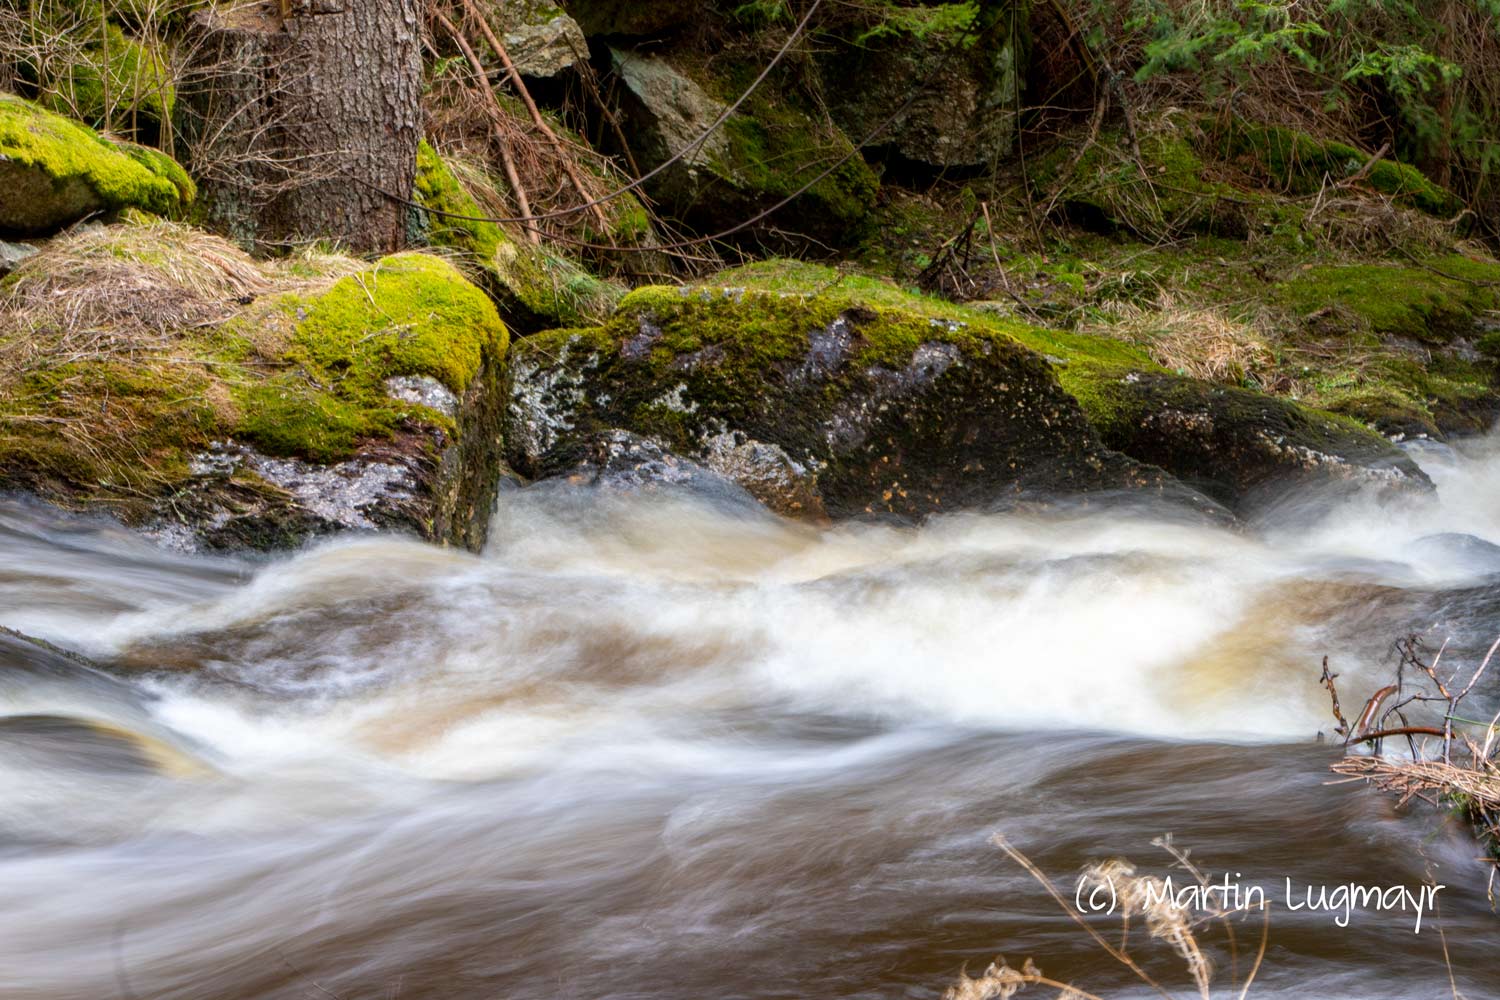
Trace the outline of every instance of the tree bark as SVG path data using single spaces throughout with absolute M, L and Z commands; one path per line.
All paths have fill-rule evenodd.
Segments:
M 406 244 L 408 210 L 400 200 L 411 197 L 417 145 L 422 133 L 419 0 L 295 0 L 286 6 L 199 14 L 194 22 L 198 35 L 183 92 L 190 161 L 201 178 L 208 222 L 259 248 L 329 239 L 357 252 L 391 252 Z

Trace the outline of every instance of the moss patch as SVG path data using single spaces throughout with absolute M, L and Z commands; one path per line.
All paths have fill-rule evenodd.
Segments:
M 473 270 L 480 283 L 513 322 L 527 328 L 572 325 L 602 318 L 620 297 L 617 289 L 570 262 L 550 255 L 514 237 L 497 224 L 482 219 L 487 214 L 439 154 L 425 140 L 419 144 L 414 188 L 416 201 L 435 211 L 418 213 L 415 237 L 431 246 L 457 251 Z
M 449 263 L 427 255 L 410 253 L 384 258 L 370 270 L 344 277 L 320 295 L 285 294 L 228 325 L 219 352 L 223 358 L 266 357 L 285 369 L 233 392 L 242 415 L 233 434 L 273 454 L 330 462 L 349 456 L 361 439 L 387 434 L 412 414 L 412 406 L 389 398 L 383 382 L 393 376 L 416 375 L 433 377 L 461 397 L 485 360 L 503 358 L 509 335 L 490 301 Z M 425 419 L 443 422 L 435 413 Z
M 1329 309 L 1347 310 L 1376 335 L 1404 337 L 1431 343 L 1447 343 L 1455 337 L 1474 334 L 1477 314 L 1496 307 L 1500 282 L 1500 264 L 1476 261 L 1455 254 L 1431 259 L 1429 268 L 1395 263 L 1324 264 L 1305 267 L 1275 290 L 1276 301 L 1294 311 L 1306 315 Z
M 126 36 L 116 25 L 108 25 L 102 42 L 85 51 L 80 62 L 62 67 L 47 81 L 45 91 L 47 104 L 56 112 L 77 116 L 100 127 L 113 123 L 130 123 L 138 119 L 143 124 L 154 126 L 171 119 L 175 101 L 171 70 L 161 52 Z
M 190 199 L 192 188 L 184 173 L 165 155 L 113 144 L 82 125 L 16 97 L 0 94 L 0 179 L 8 195 L 0 204 L 0 230 L 26 234 L 45 233 L 90 213 L 135 207 L 158 214 L 172 214 Z
M 1206 121 L 1204 137 L 1200 145 L 1206 154 L 1215 154 L 1270 185 L 1294 194 L 1316 193 L 1327 180 L 1338 181 L 1356 175 L 1369 162 L 1370 156 L 1344 143 L 1318 138 L 1286 128 L 1234 119 L 1221 127 Z M 1409 165 L 1383 159 L 1372 166 L 1361 183 L 1403 203 L 1434 215 L 1452 215 L 1462 207 L 1458 199 Z
M 368 446 L 403 436 L 401 448 L 436 451 L 458 431 L 449 415 L 389 397 L 384 382 L 394 375 L 434 377 L 461 399 L 473 396 L 477 383 L 498 380 L 509 337 L 490 300 L 445 260 L 421 254 L 399 254 L 367 267 L 345 258 L 306 257 L 293 262 L 254 262 L 222 240 L 183 226 L 140 218 L 121 225 L 59 237 L 22 265 L 0 289 L 0 482 L 71 502 L 102 502 L 135 519 L 171 506 L 192 477 L 191 461 L 216 441 L 238 440 L 275 455 L 328 463 L 349 458 Z M 276 493 L 263 483 L 234 481 L 255 494 Z

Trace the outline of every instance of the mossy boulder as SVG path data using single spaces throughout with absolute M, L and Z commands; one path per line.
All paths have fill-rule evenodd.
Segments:
M 80 62 L 48 66 L 52 71 L 43 88 L 46 102 L 53 111 L 77 117 L 101 127 L 109 123 L 134 124 L 137 128 L 152 130 L 171 118 L 175 103 L 173 75 L 164 54 L 155 47 L 128 37 L 116 25 L 106 26 L 102 41 L 82 52 Z
M 818 62 L 830 111 L 837 124 L 856 141 L 878 133 L 873 141 L 875 154 L 926 169 L 981 168 L 1009 154 L 1013 141 L 1026 46 L 1026 12 L 1022 3 L 966 3 L 871 5 L 833 41 L 819 46 Z
M 757 69 L 748 63 L 716 67 L 711 73 L 688 56 L 613 49 L 613 65 L 622 83 L 622 111 L 634 154 L 643 169 L 653 169 L 682 154 L 648 184 L 647 191 L 664 209 L 698 231 L 715 233 L 732 229 L 789 199 L 793 199 L 762 223 L 743 230 L 745 237 L 765 238 L 774 233 L 808 236 L 825 247 L 854 246 L 864 236 L 879 184 L 876 177 L 846 135 L 795 93 L 762 84 L 745 105 L 711 133 L 709 128 L 727 108 L 727 102 L 744 91 Z
M 579 466 L 600 434 L 622 429 L 663 442 L 675 452 L 737 482 L 776 511 L 815 518 L 880 515 L 916 518 L 937 512 L 990 508 L 1027 496 L 1165 486 L 1167 476 L 1104 448 L 1075 401 L 1059 387 L 1048 361 L 1011 334 L 1027 331 L 991 318 L 971 324 L 934 303 L 864 279 L 846 284 L 826 269 L 779 262 L 733 272 L 706 286 L 641 288 L 625 299 L 610 322 L 598 327 L 558 331 L 518 342 L 512 351 L 507 440 L 513 467 L 532 477 L 554 475 Z
M 94 213 L 114 213 L 127 208 L 137 208 L 157 214 L 173 214 L 192 201 L 195 193 L 191 180 L 171 158 L 154 150 L 106 140 L 85 126 L 15 96 L 0 94 L 0 186 L 7 194 L 0 202 L 0 234 L 29 236 L 46 235 Z
M 1321 318 L 1331 311 L 1343 311 L 1353 319 L 1356 331 L 1369 332 L 1383 338 L 1402 338 L 1434 346 L 1448 344 L 1458 339 L 1477 339 L 1481 334 L 1481 323 L 1486 314 L 1500 306 L 1500 264 L 1449 253 L 1419 264 L 1380 261 L 1344 264 L 1318 264 L 1306 266 L 1273 289 L 1275 302 L 1307 317 Z
M 1350 420 L 1251 390 L 1222 386 L 1161 371 L 1081 364 L 1062 371 L 1062 384 L 1079 400 L 1105 444 L 1138 460 L 1162 467 L 1188 485 L 1239 512 L 1255 506 L 1270 491 L 1287 486 L 1336 483 L 1406 492 L 1426 492 L 1432 485 L 1416 465 L 1382 436 Z
M 1139 160 L 1124 131 L 1106 131 L 1077 156 L 1068 149 L 1057 149 L 1038 163 L 1034 179 L 1046 200 L 1071 221 L 1087 229 L 1105 232 L 1123 231 L 1145 239 L 1173 238 L 1188 234 L 1242 238 L 1264 225 L 1288 221 L 1296 209 L 1267 197 L 1244 191 L 1210 176 L 1190 136 L 1179 123 L 1164 121 L 1138 136 Z
M 1326 184 L 1352 179 L 1403 204 L 1436 215 L 1451 216 L 1463 207 L 1461 200 L 1409 165 L 1385 158 L 1372 162 L 1372 155 L 1347 144 L 1318 138 L 1292 129 L 1230 117 L 1222 121 L 1206 121 L 1198 144 L 1203 151 L 1238 166 L 1244 173 L 1280 190 L 1295 194 L 1314 194 Z
M 520 330 L 534 330 L 596 321 L 608 313 L 622 292 L 575 264 L 550 255 L 485 218 L 487 214 L 444 160 L 425 140 L 419 144 L 413 196 L 421 207 L 415 210 L 413 236 L 416 242 L 458 252 L 502 311 L 507 321 Z
M 500 472 L 501 387 L 508 334 L 491 301 L 448 262 L 425 254 L 399 254 L 366 266 L 345 258 L 305 258 L 259 265 L 219 238 L 168 223 L 143 220 L 53 240 L 5 281 L 0 313 L 43 360 L 84 321 L 104 335 L 103 346 L 54 363 L 22 363 L 0 374 L 0 483 L 64 504 L 106 509 L 190 547 L 269 549 L 293 544 L 313 535 L 345 529 L 398 528 L 437 541 L 479 546 Z M 71 312 L 54 305 L 60 296 L 72 299 Z

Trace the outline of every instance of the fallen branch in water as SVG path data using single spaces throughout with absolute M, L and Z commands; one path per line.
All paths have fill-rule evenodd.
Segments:
M 1364 780 L 1397 797 L 1398 808 L 1418 799 L 1440 808 L 1453 808 L 1464 815 L 1491 856 L 1489 891 L 1492 908 L 1496 903 L 1494 888 L 1500 865 L 1500 710 L 1488 723 L 1463 717 L 1457 709 L 1485 674 L 1500 645 L 1498 638 L 1462 687 L 1458 686 L 1459 671 L 1444 680 L 1438 673 L 1446 641 L 1428 662 L 1420 635 L 1410 635 L 1397 644 L 1398 660 L 1396 683 L 1380 688 L 1366 703 L 1355 725 L 1350 728 L 1341 712 L 1338 694 L 1325 656 L 1321 681 L 1330 693 L 1337 732 L 1343 735 L 1345 747 L 1366 743 L 1374 748 L 1371 754 L 1349 753 L 1330 767 L 1336 773 Z M 1409 705 L 1442 704 L 1441 726 L 1412 724 L 1404 711 Z M 1405 736 L 1410 756 L 1388 757 L 1381 752 L 1383 739 Z M 1455 723 L 1483 728 L 1482 742 L 1468 734 L 1455 734 Z M 1408 685 L 1407 673 L 1419 676 L 1408 695 L 1401 697 Z M 1430 737 L 1442 740 L 1435 748 L 1425 739 L 1419 744 L 1414 737 Z M 1393 705 L 1381 708 L 1394 697 Z

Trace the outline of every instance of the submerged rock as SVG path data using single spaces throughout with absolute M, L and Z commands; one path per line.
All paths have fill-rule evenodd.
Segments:
M 675 454 L 660 441 L 621 430 L 611 430 L 596 435 L 581 444 L 582 459 L 576 466 L 543 482 L 541 486 L 588 489 L 628 495 L 674 493 L 687 494 L 723 507 L 766 513 L 762 504 L 734 478 Z
M 891 306 L 848 290 L 828 289 L 802 296 L 754 288 L 642 288 L 628 297 L 604 327 L 556 332 L 518 342 L 512 353 L 507 438 L 510 460 L 519 471 L 537 477 L 564 473 L 587 459 L 590 441 L 617 428 L 656 438 L 701 466 L 738 483 L 767 506 L 783 514 L 812 518 L 881 515 L 917 517 L 938 512 L 995 507 L 1022 496 L 1161 486 L 1168 477 L 1104 447 L 1074 400 L 1060 388 L 1046 361 L 998 328 L 981 328 Z
M 117 212 L 130 207 L 161 214 L 170 213 L 191 202 L 196 194 L 191 179 L 170 157 L 149 148 L 108 141 L 85 126 L 12 95 L 0 94 L 0 188 L 6 195 L 0 202 L 0 234 L 28 236 L 49 234 L 92 214 Z

